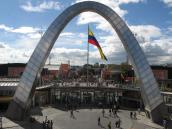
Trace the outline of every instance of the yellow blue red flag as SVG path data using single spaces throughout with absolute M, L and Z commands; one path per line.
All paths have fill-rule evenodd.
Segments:
M 88 26 L 88 43 L 93 45 L 97 47 L 101 56 L 101 60 L 102 59 L 107 61 L 107 59 L 103 52 L 101 47 L 98 42 L 94 36 L 94 35 L 90 28 Z

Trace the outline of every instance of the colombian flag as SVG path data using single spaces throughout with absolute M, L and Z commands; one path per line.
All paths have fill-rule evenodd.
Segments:
M 103 52 L 101 47 L 98 42 L 94 36 L 94 35 L 90 28 L 88 26 L 88 43 L 89 43 L 97 47 L 101 56 L 101 60 L 102 59 L 107 61 L 107 59 Z

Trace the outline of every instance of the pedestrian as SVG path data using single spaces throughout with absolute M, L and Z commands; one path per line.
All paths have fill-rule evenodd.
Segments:
M 50 129 L 53 129 L 53 121 L 51 119 L 51 124 L 49 125 L 51 125 Z
M 111 109 L 109 109 L 109 116 L 111 116 Z
M 134 114 L 134 119 L 137 119 L 136 114 L 136 112 L 134 112 L 133 116 Z
M 118 128 L 120 128 L 121 124 L 121 120 L 119 118 L 118 123 Z
M 50 129 L 50 119 L 49 121 L 48 119 L 46 128 Z
M 2 117 L 0 117 L 0 129 L 2 129 Z
M 115 110 L 112 111 L 114 118 L 115 116 Z
M 102 114 L 104 118 L 105 111 L 103 107 Z
M 71 118 L 74 118 L 73 110 L 71 110 Z
M 102 125 L 101 124 L 100 121 L 100 117 L 98 117 L 98 126 Z
M 111 122 L 109 122 L 108 125 L 108 129 L 111 129 Z
M 130 112 L 130 118 L 133 118 L 133 112 Z
M 74 108 L 75 106 L 75 110 L 77 110 L 77 104 L 75 102 Z
M 113 111 L 115 112 L 115 116 L 118 117 L 117 112 L 117 110 Z
M 117 111 L 118 111 L 120 107 L 119 102 L 117 105 Z
M 41 125 L 43 125 L 43 129 L 45 129 L 45 122 L 43 120 L 43 124 Z M 1 128 L 0 127 L 0 129 L 1 129 Z
M 47 120 L 47 116 L 45 116 L 45 123 L 46 123 L 48 119 Z
M 118 121 L 115 122 L 115 126 L 117 129 L 118 125 Z
M 139 115 L 140 115 L 140 111 L 141 111 L 139 107 L 138 110 Z
M 114 108 L 116 111 L 116 105 L 114 103 Z
M 167 122 L 165 118 L 163 121 L 163 125 L 164 129 L 167 129 Z

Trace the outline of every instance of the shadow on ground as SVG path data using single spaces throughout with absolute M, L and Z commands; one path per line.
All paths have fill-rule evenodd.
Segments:
M 4 119 L 6 119 L 5 122 L 4 121 L 2 125 L 3 129 L 13 128 L 14 129 L 42 129 L 42 125 L 43 127 L 42 123 L 41 123 L 35 119 L 32 118 L 32 120 L 29 116 L 29 118 L 24 119 L 26 120 L 20 121 L 16 121 L 6 118 Z

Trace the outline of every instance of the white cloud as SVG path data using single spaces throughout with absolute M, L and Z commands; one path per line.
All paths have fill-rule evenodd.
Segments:
M 19 27 L 19 28 L 11 30 L 11 32 L 20 33 L 24 34 L 31 33 L 35 33 L 39 32 L 40 29 L 39 28 L 27 27 Z
M 133 33 L 137 35 L 135 36 L 142 37 L 146 40 L 150 40 L 152 38 L 157 38 L 161 36 L 161 29 L 153 25 L 133 25 L 129 27 L 131 28 L 130 29 L 134 32 Z
M 59 35 L 62 36 L 69 37 L 74 36 L 74 33 L 70 32 L 64 32 Z
M 86 24 L 91 23 L 95 22 L 94 23 L 103 24 L 103 25 L 107 23 L 104 18 L 96 13 L 90 12 L 85 12 L 80 14 L 78 19 L 77 24 Z M 108 6 L 118 13 L 122 18 L 126 13 L 127 15 L 127 11 L 125 10 L 120 9 L 119 5 L 120 5 L 119 1 L 115 0 L 105 0 L 107 1 L 103 0 L 94 0 L 96 1 L 104 4 Z M 76 0 L 76 3 L 85 1 L 87 0 Z
M 19 49 L 18 47 L 18 49 L 10 47 L 10 46 L 4 43 L 1 43 L 0 41 L 0 45 L 5 45 L 5 47 L 1 48 L 0 49 L 1 49 L 0 58 L 0 60 L 1 58 L 0 63 L 23 63 L 27 62 L 33 50 Z
M 172 32 L 172 27 L 168 27 L 168 31 Z
M 14 29 L 11 27 L 9 27 L 3 24 L 0 24 L 0 28 L 1 30 L 10 31 Z
M 146 0 L 118 0 L 119 3 L 122 4 L 135 3 L 142 2 Z
M 55 10 L 59 10 L 61 7 L 60 3 L 56 1 L 57 2 L 53 1 L 48 1 L 46 2 L 45 0 L 44 2 L 34 6 L 34 4 L 33 6 L 31 2 L 28 2 L 24 5 L 19 6 L 24 10 L 28 12 L 43 12 L 47 10 L 54 9 Z
M 3 30 L 8 32 L 17 33 L 25 34 L 32 33 L 38 33 L 41 29 L 40 28 L 36 28 L 25 26 L 24 26 L 17 28 L 9 27 L 3 24 L 0 24 L 0 30 Z
M 62 37 L 78 37 L 83 38 L 87 36 L 87 35 L 83 33 L 69 32 L 63 32 L 59 35 Z
M 8 47 L 4 42 L 0 42 L 0 49 L 3 48 L 8 48 Z
M 0 41 L 0 46 L 7 46 L 5 47 L 0 48 L 1 53 L 0 54 L 0 63 L 26 63 L 29 59 L 34 49 L 35 48 L 29 48 L 29 50 L 26 46 L 26 48 L 19 48 L 11 47 L 8 45 L 1 42 Z M 73 49 L 61 47 L 59 48 L 53 48 L 51 52 L 51 55 L 53 55 L 51 61 L 53 63 L 60 63 L 65 61 L 70 60 L 72 64 L 79 65 L 85 64 L 86 60 L 86 50 L 78 49 Z
M 136 3 L 144 1 L 145 0 L 105 0 L 107 1 L 103 0 L 94 0 L 100 3 L 102 3 L 108 6 L 113 9 L 116 13 L 122 17 L 127 14 L 127 11 L 122 9 L 119 7 L 121 4 Z M 93 22 L 100 23 L 104 23 L 104 19 L 103 22 L 101 22 L 102 18 L 100 15 L 90 12 L 84 12 L 86 13 L 82 13 L 79 18 L 78 20 L 78 24 L 85 24 Z M 87 1 L 87 0 L 76 0 L 76 3 L 80 2 Z M 90 1 L 91 1 L 93 0 L 88 0 Z
M 152 40 L 150 35 L 150 40 L 145 42 L 144 44 L 140 44 L 149 60 L 150 64 L 157 64 L 172 63 L 172 46 L 171 41 L 172 43 L 172 38 L 170 37 L 166 37 L 160 36 L 160 38 L 158 39 L 154 39 Z M 15 47 L 11 47 L 8 45 L 4 43 L 0 42 L 1 50 L 0 56 L 1 60 L 0 63 L 4 63 L 11 62 L 9 63 L 16 62 L 27 62 L 38 41 L 24 37 L 23 38 L 17 39 L 15 42 Z M 55 47 L 53 48 L 51 54 L 52 52 L 53 56 L 51 60 L 52 63 L 60 63 L 65 61 L 70 60 L 72 65 L 81 65 L 86 63 L 86 57 L 87 51 L 85 46 L 83 49 L 79 48 L 76 49 L 68 48 L 67 49 L 68 45 L 65 47 Z M 121 61 L 125 61 L 126 59 L 126 54 L 121 42 L 117 36 L 113 35 L 114 36 L 108 35 L 110 36 L 105 36 L 100 38 L 100 46 L 101 44 L 103 50 L 109 61 L 109 63 L 121 63 Z M 102 60 L 100 59 L 100 55 L 96 47 L 95 49 L 90 51 L 90 63 L 93 63 L 98 62 L 102 63 Z M 69 38 L 70 41 L 69 44 L 73 43 L 76 39 L 73 39 Z M 146 26 L 142 28 L 145 30 Z M 59 40 L 57 41 L 61 43 Z M 94 47 L 92 46 L 90 45 L 90 47 Z M 79 37 L 76 38 L 79 39 Z
M 116 32 L 112 29 L 112 28 L 110 24 L 109 25 L 108 21 L 103 18 L 103 17 L 96 13 L 90 12 L 85 12 L 80 14 L 78 19 L 77 21 L 77 25 L 92 23 L 96 23 L 96 28 L 104 31 L 109 32 L 113 34 Z M 100 3 L 102 3 L 108 6 L 113 9 L 116 13 L 124 19 L 124 16 L 128 13 L 127 10 L 122 9 L 121 10 L 120 5 L 125 4 L 132 3 L 136 3 L 146 1 L 144 0 L 105 0 L 107 1 L 103 0 L 94 0 Z M 78 2 L 86 1 L 87 0 L 76 0 L 76 4 Z
M 160 0 L 163 1 L 168 7 L 172 7 L 172 0 Z
M 129 27 L 133 30 L 134 33 L 138 33 L 137 34 L 136 38 L 139 39 L 138 41 L 146 55 L 148 60 L 149 60 L 150 64 L 157 64 L 172 63 L 171 58 L 172 60 L 172 38 L 169 36 L 164 34 L 161 29 L 156 26 L 152 25 L 137 25 L 135 26 L 133 25 Z M 104 36 L 100 38 L 102 39 L 100 43 L 105 54 L 111 63 L 119 63 L 126 60 L 126 53 L 124 48 L 121 42 L 116 33 L 111 34 L 113 35 Z M 97 50 L 96 52 L 95 50 L 94 55 L 99 54 Z M 144 40 L 140 39 L 143 38 L 144 38 Z
M 168 44 L 170 43 L 170 38 L 166 37 L 167 40 L 164 40 L 162 30 L 156 26 L 152 25 L 134 25 L 130 26 L 128 25 L 133 32 L 137 34 L 136 37 L 140 44 L 143 50 L 146 54 L 151 65 L 152 64 L 158 63 L 158 64 L 170 62 L 171 64 L 172 62 L 168 59 L 172 57 L 172 54 L 169 52 L 172 45 Z M 116 33 L 108 22 L 103 18 L 97 14 L 95 13 L 85 12 L 87 13 L 82 13 L 78 19 L 78 20 L 77 24 L 80 25 L 81 24 L 96 23 L 96 28 L 107 32 L 110 32 L 108 36 L 101 37 L 102 41 L 100 43 L 105 54 L 112 64 L 113 63 L 119 63 L 126 60 L 126 53 L 124 48 L 121 42 Z M 136 0 L 130 1 L 132 0 L 120 0 L 122 1 L 110 0 L 104 1 L 99 0 L 96 2 L 100 2 L 106 5 L 107 5 L 117 12 L 123 19 L 126 14 L 127 14 L 127 10 L 122 10 L 120 7 L 121 4 L 126 4 L 132 2 L 136 2 L 134 3 L 140 2 L 144 2 L 142 1 Z M 91 56 L 99 55 L 98 51 L 95 51 L 89 55 L 93 55 Z M 85 1 L 83 0 L 79 0 L 76 2 Z M 164 44 L 166 47 L 165 49 L 163 46 Z M 170 27 L 169 30 L 171 30 Z
M 14 41 L 15 45 L 14 47 L 18 49 L 28 49 L 26 50 L 34 49 L 38 43 L 40 38 L 31 38 L 27 36 L 22 36 L 20 37 Z

